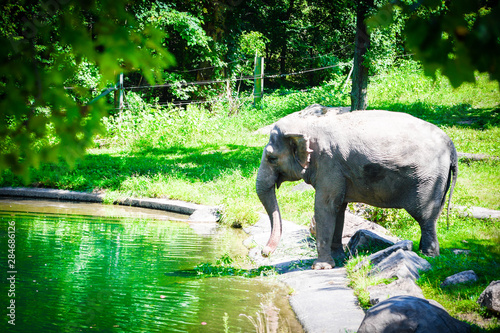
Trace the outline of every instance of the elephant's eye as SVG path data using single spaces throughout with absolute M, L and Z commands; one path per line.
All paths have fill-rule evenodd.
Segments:
M 267 159 L 270 164 L 276 164 L 278 159 L 278 157 L 274 156 L 267 156 Z

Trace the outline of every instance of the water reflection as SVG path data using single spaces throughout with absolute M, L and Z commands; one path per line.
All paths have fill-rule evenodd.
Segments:
M 192 274 L 193 267 L 202 262 L 214 262 L 216 258 L 234 248 L 234 242 L 238 237 L 229 230 L 223 230 L 214 237 L 203 237 L 195 233 L 186 223 L 155 219 L 64 214 L 45 211 L 41 213 L 26 212 L 18 206 L 0 202 L 1 258 L 2 273 L 7 271 L 7 223 L 15 220 L 16 232 L 16 329 L 3 320 L 1 325 L 11 331 L 20 332 L 73 332 L 84 331 L 107 332 L 224 332 L 224 318 L 227 312 L 229 332 L 251 332 L 256 331 L 249 320 L 239 314 L 254 315 L 261 310 L 261 304 L 270 298 L 282 308 L 281 316 L 286 317 L 295 333 L 297 327 L 282 290 L 275 285 L 256 279 L 234 278 L 216 278 L 200 279 Z M 0 296 L 2 307 L 9 302 L 5 287 Z

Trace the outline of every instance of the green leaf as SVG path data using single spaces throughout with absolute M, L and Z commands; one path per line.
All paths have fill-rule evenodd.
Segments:
M 388 3 L 378 9 L 375 14 L 369 17 L 366 21 L 367 28 L 371 31 L 377 28 L 385 28 L 389 26 L 394 23 L 394 4 Z

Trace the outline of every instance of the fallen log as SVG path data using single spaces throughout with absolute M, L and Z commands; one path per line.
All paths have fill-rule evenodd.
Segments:
M 500 160 L 500 157 L 496 156 L 493 156 L 485 154 L 478 154 L 464 153 L 458 152 L 458 156 L 459 160 L 460 160 L 467 163 L 469 162 L 486 161 L 496 160 Z

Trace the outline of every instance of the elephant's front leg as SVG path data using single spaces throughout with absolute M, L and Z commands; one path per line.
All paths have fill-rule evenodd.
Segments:
M 333 238 L 331 248 L 332 258 L 343 260 L 345 257 L 345 253 L 343 247 L 342 240 L 345 218 L 345 212 L 347 207 L 347 203 L 343 203 L 340 207 L 337 213 Z
M 337 213 L 341 207 L 341 205 L 332 206 L 327 204 L 329 200 L 325 200 L 318 191 L 316 194 L 315 205 L 316 234 L 317 244 L 318 258 L 314 263 L 312 267 L 314 269 L 330 269 L 336 266 L 331 254 L 332 242 L 335 230 L 336 221 L 337 217 Z

